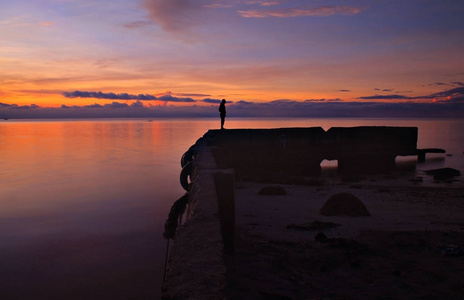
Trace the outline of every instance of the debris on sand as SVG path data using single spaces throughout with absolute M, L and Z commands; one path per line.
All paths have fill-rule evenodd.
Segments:
M 285 189 L 283 187 L 279 186 L 265 186 L 257 193 L 260 195 L 286 195 L 287 193 Z
M 301 230 L 305 231 L 306 229 L 307 231 L 314 230 L 318 230 L 332 228 L 341 226 L 342 225 L 330 222 L 324 222 L 316 220 L 315 221 L 306 223 L 298 224 L 291 224 L 287 225 L 287 229 Z

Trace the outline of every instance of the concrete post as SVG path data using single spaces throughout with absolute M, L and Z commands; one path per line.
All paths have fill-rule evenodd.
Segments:
M 234 183 L 234 174 L 232 170 L 227 170 L 229 171 L 218 172 L 214 174 L 218 205 L 218 209 L 221 227 L 221 232 L 224 245 L 224 253 L 230 255 L 234 253 L 235 249 L 235 206 Z

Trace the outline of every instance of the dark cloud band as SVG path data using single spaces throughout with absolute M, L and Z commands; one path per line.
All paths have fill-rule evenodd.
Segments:
M 402 95 L 395 94 L 391 95 L 377 95 L 369 96 L 359 97 L 356 99 L 369 100 L 401 100 L 410 99 L 412 98 Z
M 77 90 L 72 92 L 64 92 L 63 95 L 68 98 L 93 98 L 100 99 L 123 100 L 159 100 L 155 96 L 148 94 L 140 94 L 136 95 L 124 93 L 117 94 L 115 93 L 104 93 L 100 91 L 96 92 L 81 91 Z
M 153 100 L 168 102 L 179 102 L 177 103 L 183 102 L 188 103 L 197 102 L 193 99 L 188 97 L 176 97 L 169 95 L 165 95 L 158 97 L 148 94 L 137 94 L 139 95 L 124 93 L 118 93 L 120 94 L 112 93 L 104 93 L 100 91 L 96 92 L 82 91 L 77 90 L 72 92 L 64 92 L 63 95 L 67 98 L 93 98 L 97 99 L 120 100 L 128 100 L 151 101 L 155 101 Z

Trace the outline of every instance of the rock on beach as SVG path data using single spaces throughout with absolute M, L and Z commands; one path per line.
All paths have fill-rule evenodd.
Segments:
M 369 216 L 371 215 L 362 201 L 355 196 L 349 193 L 343 192 L 345 193 L 339 193 L 332 195 L 322 207 L 320 210 L 321 215 L 330 216 L 342 215 L 346 215 L 354 217 L 365 216 Z

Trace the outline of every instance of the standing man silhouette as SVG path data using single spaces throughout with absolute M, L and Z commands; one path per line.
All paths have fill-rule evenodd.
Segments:
M 222 99 L 222 101 L 219 107 L 220 116 L 221 120 L 221 129 L 224 129 L 224 125 L 226 114 L 226 110 L 225 106 L 226 100 L 224 99 Z

